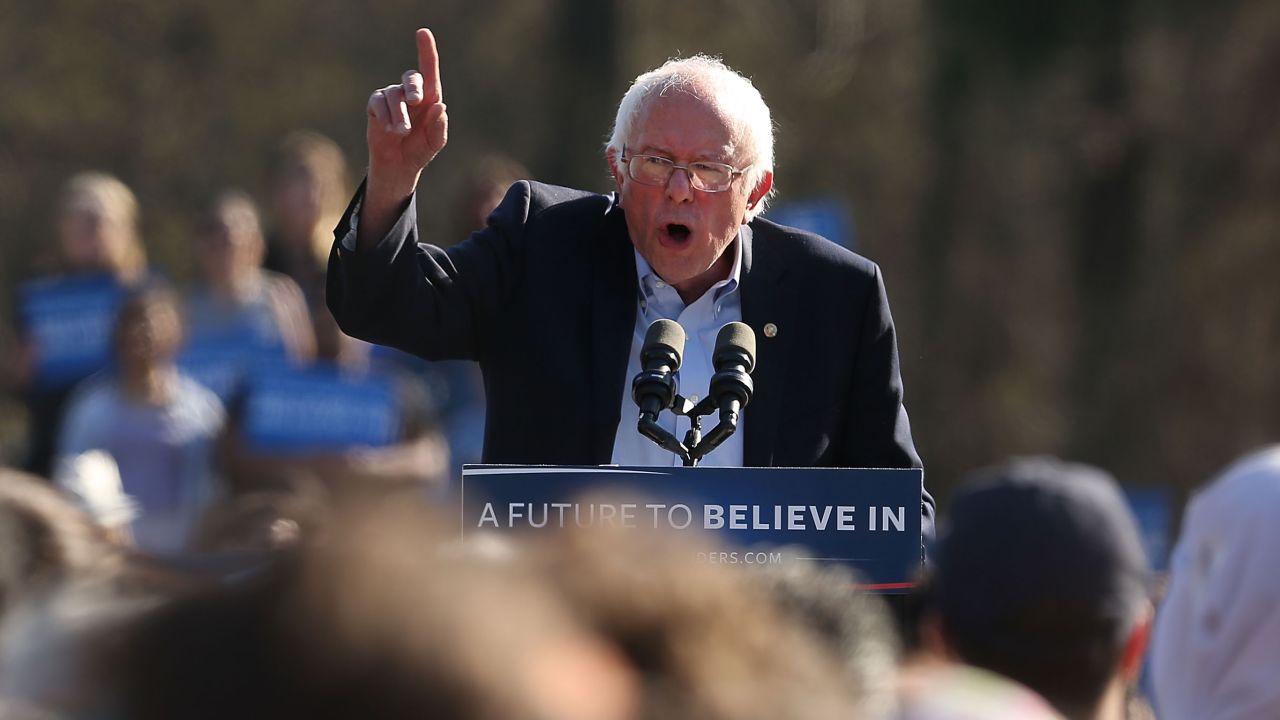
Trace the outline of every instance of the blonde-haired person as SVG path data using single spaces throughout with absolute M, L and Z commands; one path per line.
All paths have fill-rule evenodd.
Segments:
M 341 217 L 350 191 L 346 162 L 343 152 L 333 140 L 314 131 L 300 130 L 288 134 L 278 146 L 273 174 L 270 206 L 272 226 L 265 263 L 267 269 L 290 276 L 299 284 L 312 302 L 322 299 L 324 291 L 325 264 L 332 239 L 333 228 Z
M 28 415 L 28 456 L 23 466 L 30 471 L 43 476 L 50 473 L 54 439 L 66 397 L 75 383 L 108 365 L 111 327 L 122 296 L 147 276 L 147 258 L 139 230 L 139 202 L 128 186 L 119 179 L 102 171 L 85 171 L 68 178 L 61 192 L 54 224 L 57 240 L 39 275 L 20 286 L 17 304 L 18 351 L 10 359 L 8 385 L 23 399 Z
M 60 264 L 64 272 L 106 271 L 124 281 L 135 282 L 145 274 L 148 261 L 138 228 L 139 203 L 130 188 L 116 177 L 100 171 L 85 171 L 72 176 L 65 184 L 59 205 L 58 225 Z

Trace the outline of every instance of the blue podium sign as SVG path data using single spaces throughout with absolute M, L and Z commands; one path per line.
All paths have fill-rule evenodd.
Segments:
M 22 322 L 35 347 L 37 358 L 34 381 L 35 386 L 42 389 L 54 389 L 66 387 L 109 365 L 111 358 L 111 338 L 117 312 L 126 290 L 113 275 L 103 274 L 46 278 L 26 283 L 20 290 L 19 310 Z
M 778 562 L 833 562 L 853 566 L 868 579 L 870 588 L 886 592 L 901 592 L 911 588 L 921 561 L 920 499 L 924 474 L 918 469 L 742 468 L 706 467 L 592 467 L 467 465 L 462 472 L 461 501 L 462 540 L 475 533 L 534 531 L 593 525 L 713 532 L 726 542 L 726 550 L 706 560 L 732 564 L 760 564 Z M 610 494 L 584 492 L 618 490 L 618 501 L 601 501 Z

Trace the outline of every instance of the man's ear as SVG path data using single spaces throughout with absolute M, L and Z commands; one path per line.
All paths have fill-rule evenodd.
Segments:
M 1144 610 L 1141 617 L 1136 621 L 1133 628 L 1125 640 L 1120 657 L 1119 668 L 1121 678 L 1128 684 L 1133 685 L 1138 682 L 1143 662 L 1152 631 L 1154 611 L 1149 604 Z
M 746 209 L 750 211 L 757 207 L 757 206 L 770 191 L 773 183 L 773 175 L 772 171 L 765 171 L 757 184 L 750 193 L 747 199 Z M 744 225 L 749 218 L 743 217 Z
M 621 200 L 625 175 L 624 169 L 621 167 L 619 152 L 614 148 L 610 147 L 606 149 L 606 159 L 617 190 L 618 200 L 618 205 L 621 206 Z

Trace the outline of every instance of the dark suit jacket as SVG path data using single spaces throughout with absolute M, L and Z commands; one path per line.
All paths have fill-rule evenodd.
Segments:
M 483 230 L 448 251 L 418 243 L 415 203 L 411 200 L 395 227 L 371 252 L 345 251 L 342 239 L 353 232 L 351 208 L 340 223 L 328 270 L 327 303 L 340 327 L 348 334 L 432 359 L 468 358 L 481 362 L 488 402 L 483 460 L 493 463 L 606 465 L 611 459 L 636 313 L 637 280 L 634 256 L 623 213 L 612 197 L 530 182 L 514 184 Z M 895 333 L 880 272 L 875 264 L 816 235 L 757 219 L 751 223 L 752 239 L 744 245 L 740 288 L 743 320 L 758 336 L 753 398 L 745 411 L 744 464 L 749 466 L 920 467 L 903 405 Z M 932 524 L 932 498 L 921 499 L 927 532 Z M 773 338 L 763 334 L 767 322 L 778 328 Z

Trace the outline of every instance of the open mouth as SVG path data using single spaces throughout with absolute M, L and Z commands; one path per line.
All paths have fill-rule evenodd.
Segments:
M 669 241 L 674 244 L 681 245 L 687 242 L 690 236 L 691 232 L 688 226 L 676 223 L 670 223 L 663 227 L 663 233 Z

